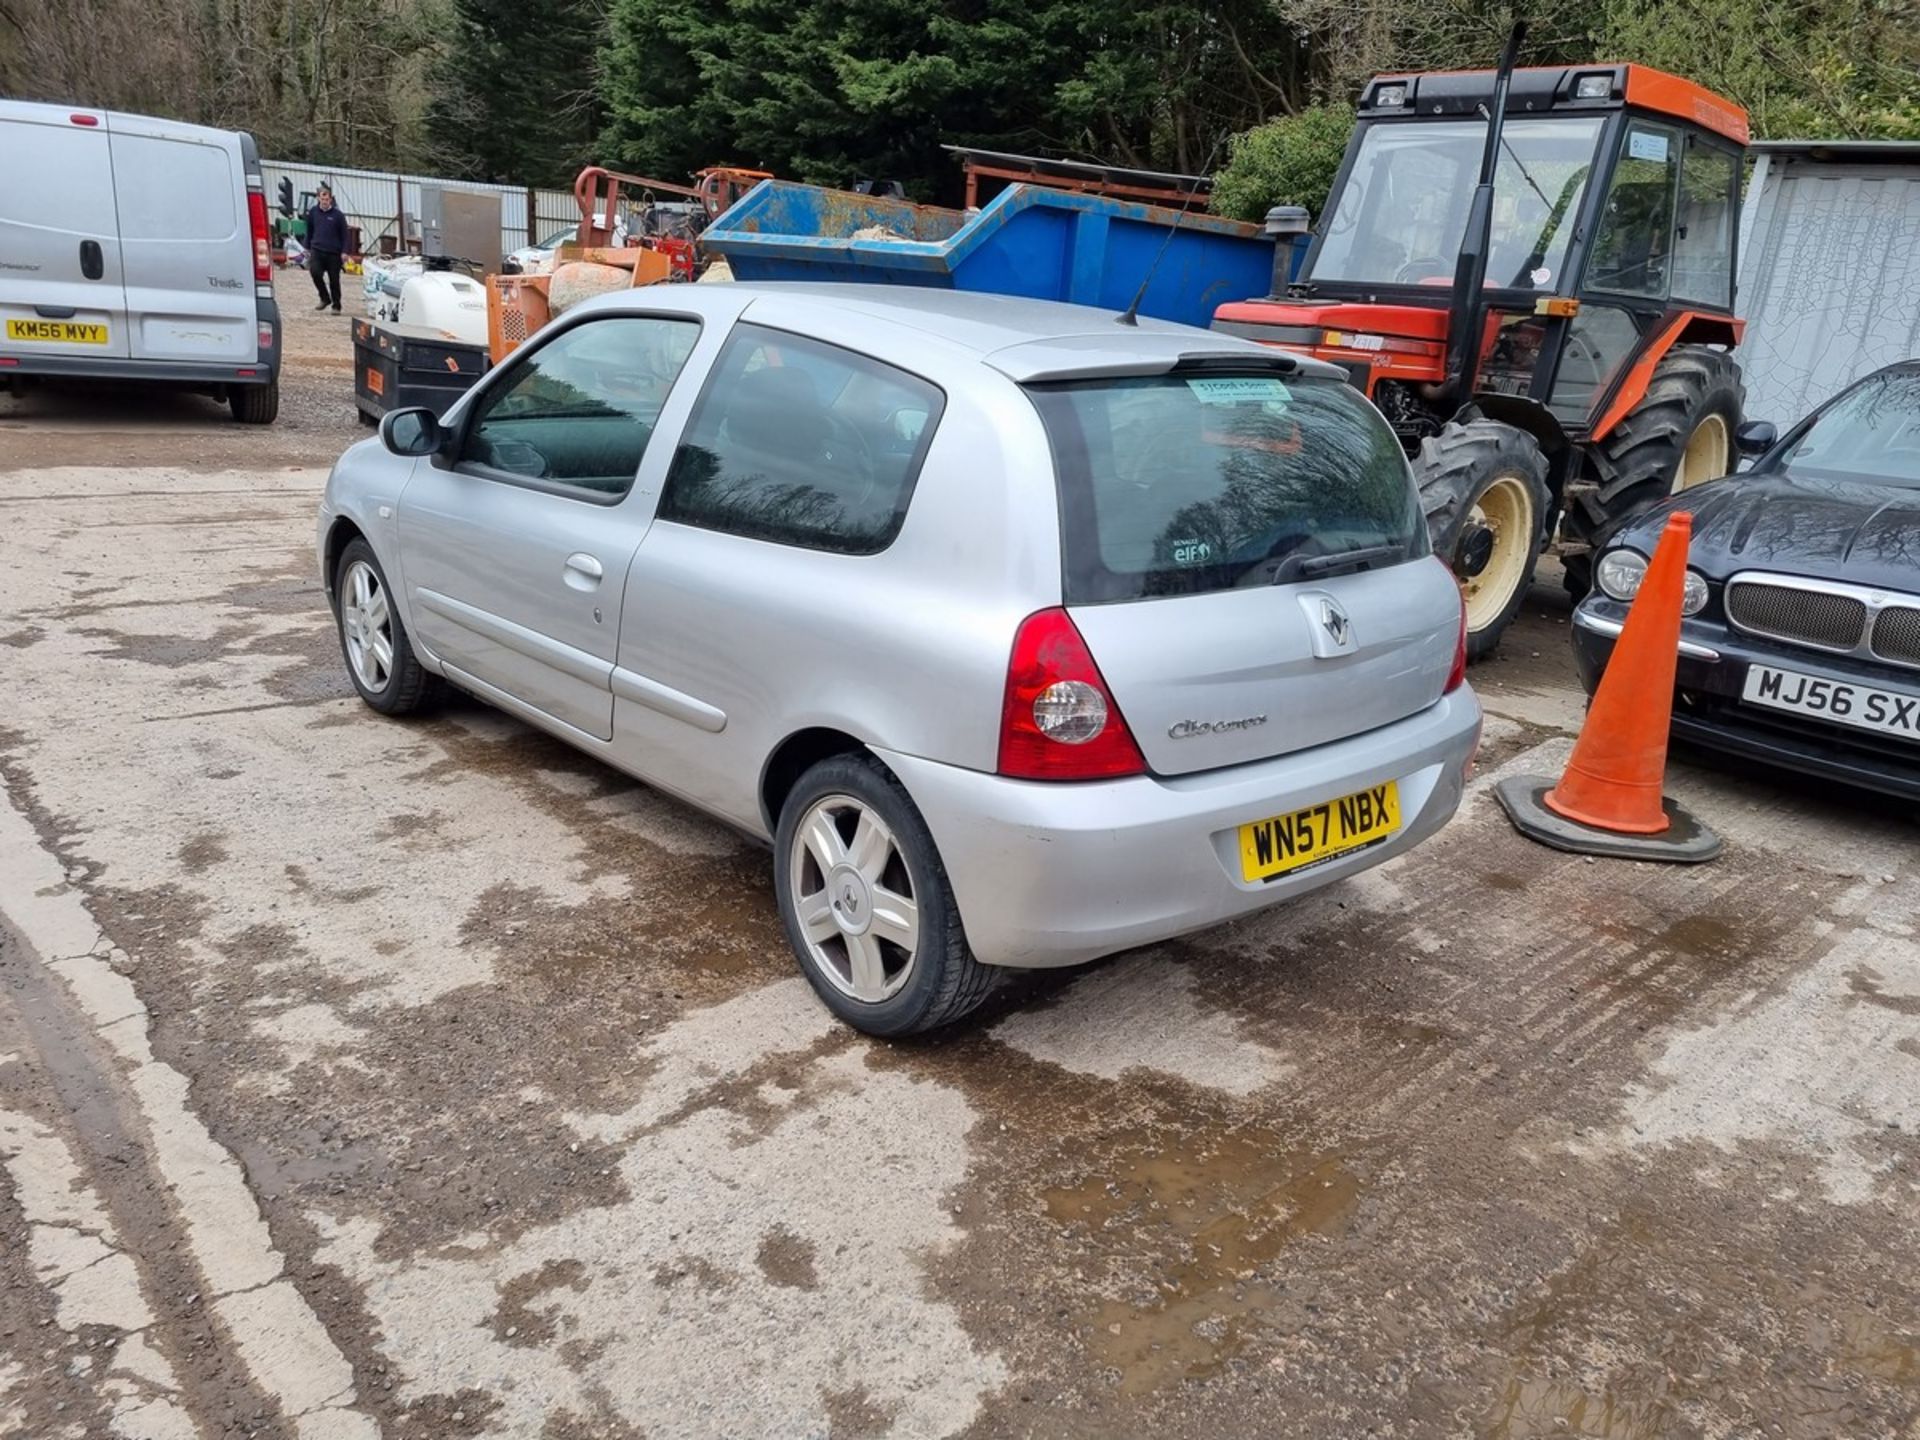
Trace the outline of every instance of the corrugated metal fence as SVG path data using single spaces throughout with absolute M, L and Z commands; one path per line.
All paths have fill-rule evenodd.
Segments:
M 360 228 L 363 248 L 370 253 L 380 250 L 380 236 L 400 236 L 398 218 L 404 208 L 406 238 L 417 242 L 421 186 L 434 186 L 461 192 L 498 194 L 501 208 L 501 247 L 503 254 L 530 243 L 528 217 L 530 199 L 533 207 L 532 240 L 544 240 L 558 230 L 578 223 L 579 211 L 570 191 L 541 190 L 435 177 L 265 160 L 261 161 L 270 208 L 277 203 L 279 181 L 284 177 L 291 180 L 297 207 L 302 195 L 328 183 L 350 223 Z
M 1854 380 L 1879 366 L 1920 355 L 1920 159 L 1920 144 L 1878 143 L 1758 142 L 1758 158 L 1743 220 L 1738 305 L 1748 328 L 1737 353 L 1747 381 L 1746 415 L 1786 427 Z

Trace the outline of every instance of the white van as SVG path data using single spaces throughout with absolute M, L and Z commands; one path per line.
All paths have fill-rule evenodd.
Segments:
M 260 163 L 251 136 L 149 117 L 71 107 L 0 100 L 0 385 L 15 386 L 23 376 L 61 376 L 166 382 L 223 396 L 241 422 L 265 424 L 277 414 L 281 327 L 272 289 L 271 251 Z

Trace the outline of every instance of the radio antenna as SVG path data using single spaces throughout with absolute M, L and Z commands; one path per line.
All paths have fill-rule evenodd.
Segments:
M 1126 310 L 1118 318 L 1116 323 L 1137 327 L 1137 315 L 1152 280 L 1171 242 L 1187 215 L 1193 199 L 1199 193 L 1197 184 L 1189 190 L 1156 254 Z M 1210 176 L 1212 163 L 1224 138 L 1224 131 L 1215 141 L 1201 168 L 1203 175 Z

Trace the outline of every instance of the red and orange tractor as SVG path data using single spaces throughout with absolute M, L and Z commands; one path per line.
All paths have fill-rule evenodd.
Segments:
M 1633 64 L 1514 69 L 1523 27 L 1516 27 L 1497 71 L 1376 76 L 1363 91 L 1358 122 L 1299 278 L 1268 297 L 1221 306 L 1214 327 L 1341 364 L 1388 419 L 1414 463 L 1435 549 L 1457 572 L 1466 597 L 1471 653 L 1488 654 L 1518 609 L 1543 545 L 1557 538 L 1570 590 L 1585 592 L 1592 549 L 1615 524 L 1670 492 L 1728 473 L 1745 392 L 1732 352 L 1744 328 L 1734 309 L 1737 226 L 1747 115 L 1740 107 L 1685 80 Z

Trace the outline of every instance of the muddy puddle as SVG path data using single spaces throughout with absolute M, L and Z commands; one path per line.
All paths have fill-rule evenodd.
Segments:
M 1137 1295 L 1101 1302 L 1091 1314 L 1090 1346 L 1097 1361 L 1120 1371 L 1122 1393 L 1138 1395 L 1183 1380 L 1204 1379 L 1241 1351 L 1281 1301 L 1272 1266 L 1290 1246 L 1307 1237 L 1342 1233 L 1361 1199 L 1361 1182 L 1338 1156 L 1299 1151 L 1268 1129 L 1241 1129 L 1224 1132 L 1171 1132 L 1115 1137 L 1110 1161 L 1078 1183 L 1050 1188 L 1041 1196 L 1046 1215 L 1063 1228 L 1083 1231 L 1096 1250 L 1124 1263 L 1155 1257 L 1141 1268 L 1146 1282 Z
M 1595 1396 L 1565 1382 L 1518 1376 L 1508 1386 L 1483 1432 L 1484 1440 L 1648 1440 L 1672 1440 L 1691 1431 L 1679 1425 L 1671 1409 L 1660 1402 L 1628 1400 L 1604 1391 Z

